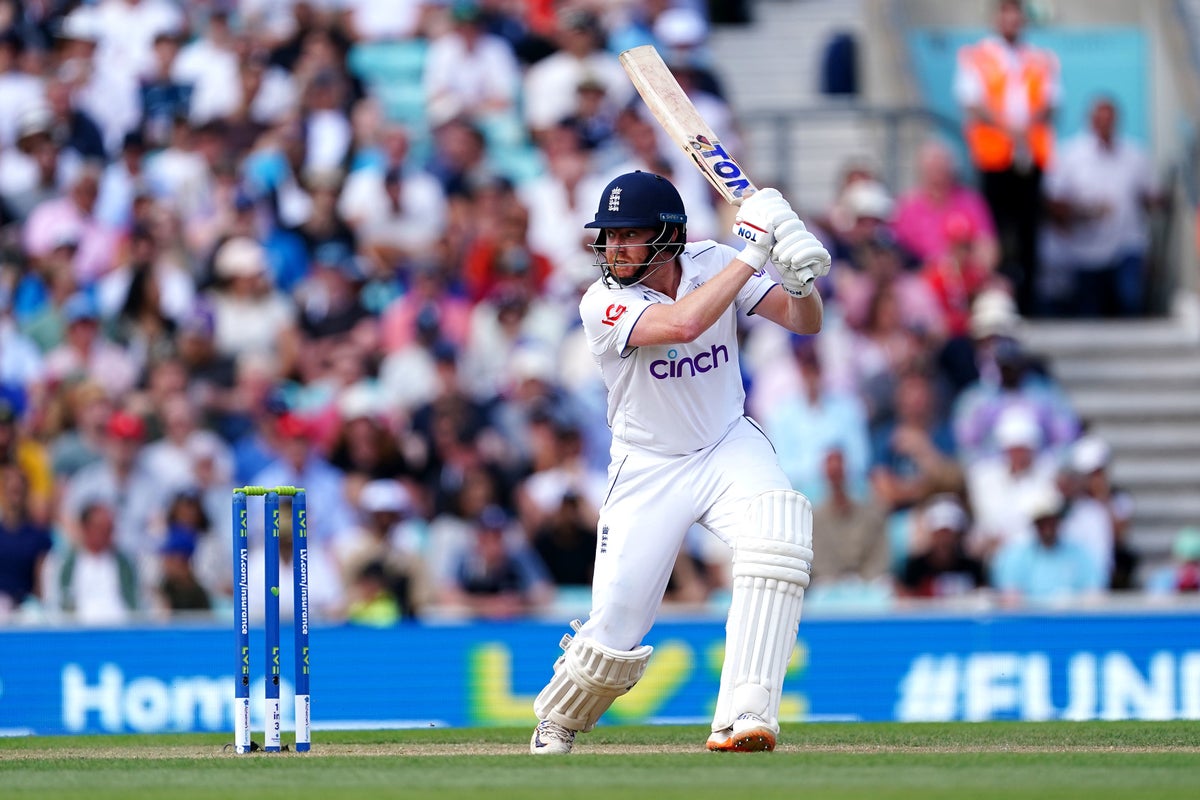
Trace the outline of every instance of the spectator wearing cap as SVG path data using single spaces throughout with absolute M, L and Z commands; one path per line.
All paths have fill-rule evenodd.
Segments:
M 723 105 L 725 96 L 718 76 L 712 67 L 713 58 L 708 44 L 709 36 L 708 19 L 693 6 L 676 4 L 662 10 L 655 16 L 651 30 L 655 44 L 673 70 L 685 67 L 687 74 L 685 89 L 691 97 L 694 91 L 719 100 Z M 706 111 L 702 113 L 707 122 L 709 118 Z M 724 134 L 730 136 L 732 132 Z
M 961 212 L 952 212 L 944 218 L 946 246 L 942 254 L 923 260 L 920 273 L 936 300 L 944 320 L 948 337 L 967 337 L 970 332 L 971 307 L 974 300 L 984 289 L 998 280 L 991 269 L 978 259 L 976 243 L 978 232 L 969 216 Z
M 383 586 L 398 604 L 401 616 L 409 620 L 423 615 L 432 599 L 433 584 L 422 554 L 428 532 L 407 488 L 398 481 L 385 478 L 371 481 L 364 485 L 357 496 L 361 523 L 336 544 L 335 555 L 347 587 L 352 585 L 363 570 L 373 564 L 380 566 Z
M 350 485 L 357 486 L 375 480 L 408 476 L 412 472 L 401 448 L 400 438 L 396 429 L 399 421 L 393 412 L 390 401 L 374 382 L 363 381 L 344 389 L 336 400 L 334 411 L 337 417 L 329 458 L 331 463 L 345 474 Z
M 633 89 L 614 55 L 603 48 L 605 35 L 599 18 L 592 11 L 579 8 L 566 8 L 559 13 L 554 35 L 557 51 L 529 67 L 524 76 L 522 91 L 525 120 L 536 140 L 542 132 L 570 115 L 574 108 L 576 87 L 585 75 L 595 76 L 605 84 L 608 94 L 620 108 L 633 98 Z
M 406 264 L 432 247 L 447 226 L 447 200 L 441 184 L 426 170 L 410 163 L 412 135 L 403 124 L 392 122 L 382 126 L 379 159 L 352 171 L 347 177 L 338 200 L 339 213 L 355 233 L 363 254 L 370 261 L 372 273 L 387 274 L 398 264 Z
M 1000 453 L 980 458 L 965 467 L 969 500 L 974 512 L 977 551 L 987 560 L 1006 542 L 1027 537 L 1028 529 L 1027 508 L 1032 499 L 1044 495 L 1051 489 L 1056 489 L 1057 457 L 1045 449 L 1043 433 L 1033 412 L 1026 407 L 1014 406 L 1002 411 L 995 424 L 995 440 Z
M 97 194 L 103 166 L 89 162 L 80 166 L 69 178 L 65 186 L 65 193 L 60 196 L 45 200 L 32 209 L 22 229 L 22 244 L 28 256 L 36 260 L 48 256 L 65 238 L 72 238 L 78 243 L 71 262 L 75 279 L 83 284 L 93 281 L 111 269 L 117 251 L 118 233 L 101 222 L 95 215 Z
M 996 434 L 1000 416 L 1007 409 L 1014 406 L 1026 408 L 1031 412 L 1040 432 L 1040 447 L 1054 454 L 1059 453 L 1079 436 L 1080 420 L 1058 382 L 1038 367 L 1036 360 L 1025 350 L 1017 339 L 1005 336 L 992 336 L 976 345 L 976 355 L 979 362 L 979 378 L 961 391 L 954 402 L 951 415 L 960 460 L 966 465 L 981 457 L 997 452 Z
M 140 560 L 153 557 L 156 546 L 153 521 L 160 515 L 165 501 L 164 490 L 155 476 L 144 468 L 141 459 L 146 433 L 145 423 L 141 418 L 127 411 L 117 410 L 110 415 L 106 425 L 102 459 L 82 468 L 65 482 L 61 505 L 60 523 L 65 532 L 72 533 L 84 507 L 92 502 L 103 502 L 116 512 L 115 533 L 117 545 L 131 557 Z
M 502 620 L 518 618 L 544 607 L 552 600 L 554 592 L 544 565 L 522 536 L 505 535 L 512 521 L 504 510 L 494 505 L 483 509 L 475 523 L 475 535 L 464 550 L 458 553 L 451 581 L 440 587 L 439 602 L 445 611 L 472 617 L 491 620 Z
M 203 303 L 197 303 L 180 321 L 176 329 L 175 347 L 176 355 L 188 374 L 188 392 L 196 403 L 199 414 L 206 424 L 214 426 L 228 441 L 236 438 L 223 428 L 223 420 L 237 407 L 232 392 L 236 377 L 236 366 L 234 358 L 217 350 L 215 342 L 215 323 L 211 310 Z
M 955 494 L 940 494 L 932 497 L 919 511 L 919 539 L 925 542 L 905 559 L 899 575 L 897 591 L 900 596 L 922 598 L 943 598 L 960 597 L 989 586 L 987 570 L 983 562 L 966 551 L 963 541 L 969 525 L 968 515 Z
M 1003 602 L 1014 605 L 1027 604 L 1051 604 L 1093 598 L 1103 593 L 1107 586 L 1107 577 L 1102 567 L 1082 545 L 1061 538 L 1060 527 L 1064 510 L 1064 499 L 1055 486 L 1049 486 L 1026 497 L 1021 509 L 1034 534 L 1009 541 L 997 552 L 991 565 L 991 579 Z
M 605 84 L 595 76 L 585 75 L 577 85 L 575 107 L 571 114 L 564 118 L 557 127 L 564 128 L 576 137 L 583 153 L 591 157 L 592 161 L 584 162 L 590 166 L 593 160 L 599 166 L 615 161 L 618 109 L 608 96 Z M 553 159 L 554 149 L 548 145 L 554 135 L 554 129 L 548 129 L 540 141 L 543 154 L 549 159 Z
M 224 242 L 214 255 L 214 271 L 216 282 L 206 295 L 214 320 L 214 341 L 218 352 L 233 357 L 252 351 L 276 358 L 282 375 L 289 372 L 297 356 L 298 343 L 295 325 L 295 309 L 292 301 L 272 285 L 263 248 L 259 243 L 247 237 L 235 237 Z
M 362 288 L 367 278 L 364 261 L 342 242 L 330 241 L 318 246 L 313 253 L 311 272 L 293 291 L 298 307 L 298 321 L 300 332 L 305 339 L 306 356 L 319 359 L 320 355 L 312 352 L 311 348 L 321 349 L 346 336 L 365 323 L 371 333 L 366 334 L 370 340 L 374 340 L 375 319 L 365 307 L 362 300 Z
M 917 156 L 915 186 L 897 198 L 891 224 L 898 241 L 922 263 L 929 264 L 951 254 L 952 249 L 967 244 L 969 260 L 988 274 L 993 273 L 998 262 L 999 248 L 991 213 L 981 194 L 961 181 L 955 156 L 947 144 L 939 140 L 931 140 L 922 144 Z
M 228 541 L 232 533 L 232 523 L 229 516 L 229 499 L 233 483 L 226 477 L 213 478 L 208 475 L 209 467 L 203 462 L 212 463 L 208 455 L 198 448 L 189 455 L 196 467 L 197 479 L 195 486 L 185 486 L 172 491 L 163 518 L 164 532 L 160 539 L 165 541 L 173 530 L 186 533 L 195 546 L 190 561 L 197 580 L 204 589 L 214 608 L 227 606 L 233 598 L 232 569 L 232 554 Z
M 486 30 L 482 7 L 477 0 L 453 0 L 449 9 L 451 24 L 448 30 L 432 39 L 423 64 L 422 81 L 426 105 L 436 119 L 464 114 L 486 125 L 497 121 L 517 128 L 516 100 L 521 84 L 520 66 L 508 41 Z
M 945 380 L 951 397 L 956 397 L 980 380 L 981 372 L 994 382 L 999 376 L 992 356 L 995 343 L 1004 338 L 1014 339 L 1018 336 L 1021 319 L 1017 312 L 1015 299 L 1007 288 L 991 286 L 981 290 L 971 301 L 967 336 L 950 336 L 937 354 L 938 369 Z
M 192 566 L 192 561 L 197 542 L 193 532 L 181 527 L 169 527 L 165 540 L 159 548 L 161 574 L 155 598 L 159 611 L 169 616 L 184 612 L 197 612 L 211 610 L 213 604 L 208 592 L 200 582 Z
M 852 162 L 844 168 L 840 184 L 828 214 L 827 220 L 834 257 L 857 267 L 855 251 L 864 242 L 880 238 L 881 234 L 890 234 L 890 225 L 895 203 L 891 193 L 878 176 L 874 166 Z
M 45 361 L 48 378 L 55 381 L 92 377 L 115 399 L 122 397 L 134 387 L 138 378 L 138 366 L 127 351 L 107 338 L 102 330 L 99 310 L 93 296 L 82 292 L 74 294 L 63 306 L 63 315 L 66 327 L 64 341 L 48 353 Z
M 1071 446 L 1067 453 L 1066 464 L 1060 476 L 1060 487 L 1067 501 L 1061 528 L 1062 537 L 1080 544 L 1091 553 L 1094 560 L 1102 566 L 1109 577 L 1109 588 L 1116 590 L 1133 589 L 1138 556 L 1128 544 L 1127 537 L 1133 512 L 1133 499 L 1128 492 L 1112 484 L 1109 473 L 1113 452 L 1108 443 L 1096 433 L 1087 432 Z
M 53 544 L 49 528 L 31 518 L 28 500 L 28 482 L 22 470 L 15 463 L 0 464 L 0 624 L 18 612 L 28 602 L 40 602 L 42 598 L 42 568 L 47 555 L 51 551 Z
M 320 498 L 320 503 L 314 502 L 309 510 L 309 539 L 320 546 L 330 546 L 353 528 L 354 520 L 353 512 L 346 497 L 344 473 L 329 463 L 316 449 L 312 423 L 298 413 L 289 411 L 276 418 L 273 447 L 275 458 L 250 479 L 253 485 L 268 486 L 293 486 L 304 487 L 310 497 Z
M 0 148 L 0 193 L 7 211 L 16 222 L 24 222 L 34 208 L 46 201 L 60 197 L 65 183 L 73 168 L 78 168 L 79 163 L 74 154 L 64 154 L 53 138 L 51 113 L 40 100 L 35 104 L 24 108 L 17 117 L 15 129 L 15 146 Z
M 573 398 L 563 391 L 557 380 L 557 366 L 554 351 L 535 345 L 516 347 L 506 367 L 498 395 L 492 395 L 499 401 L 488 415 L 491 429 L 503 439 L 504 446 L 492 449 L 491 457 L 502 468 L 518 474 L 526 474 L 531 470 L 546 469 L 561 461 L 559 442 L 554 439 L 555 427 L 564 432 L 571 428 L 577 428 L 580 415 Z M 567 458 L 572 469 L 583 468 L 582 451 L 574 448 Z M 488 398 L 487 392 L 474 396 Z M 470 394 L 473 388 L 469 384 L 466 389 Z M 536 435 L 539 428 L 545 436 Z

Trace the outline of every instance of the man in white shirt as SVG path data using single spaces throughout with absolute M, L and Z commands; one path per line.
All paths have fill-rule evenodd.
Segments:
M 1148 245 L 1148 226 L 1145 212 L 1162 200 L 1152 164 L 1140 144 L 1116 134 L 1118 111 L 1112 98 L 1101 97 L 1090 106 L 1090 128 L 1065 143 L 1047 176 L 1045 187 L 1051 218 L 1061 238 L 1062 251 L 1073 274 L 1070 311 L 1080 316 L 1128 316 L 1143 312 L 1145 258 Z
M 82 507 L 78 516 L 79 530 L 78 545 L 46 560 L 43 584 L 46 588 L 47 606 L 68 613 L 74 621 L 84 625 L 112 625 L 128 622 L 140 607 L 143 590 L 135 559 L 115 545 L 115 519 L 113 507 L 104 501 L 94 500 Z
M 533 755 L 571 753 L 576 733 L 590 730 L 615 698 L 628 692 L 643 673 L 653 648 L 641 643 L 654 621 L 686 533 L 697 522 L 734 550 L 732 599 L 727 628 L 726 656 L 708 750 L 738 752 L 772 750 L 776 743 L 783 678 L 793 646 L 812 558 L 812 510 L 807 498 L 793 490 L 765 433 L 744 414 L 745 394 L 739 368 L 738 314 L 752 312 L 799 335 L 818 332 L 824 311 L 812 282 L 829 269 L 830 257 L 776 189 L 762 189 L 741 205 L 733 233 L 747 243 L 741 252 L 713 241 L 686 243 L 686 206 L 668 179 L 643 171 L 615 177 L 602 193 L 594 219 L 584 227 L 599 231 L 593 248 L 603 275 L 583 295 L 579 308 L 589 347 L 608 388 L 608 422 L 613 432 L 608 487 L 599 515 L 591 613 L 562 643 L 564 651 L 533 707 L 540 721 L 530 742 Z M 780 271 L 782 285 L 775 283 L 763 269 L 769 258 Z

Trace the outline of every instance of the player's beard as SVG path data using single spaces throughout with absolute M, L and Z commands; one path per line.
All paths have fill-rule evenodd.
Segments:
M 665 224 L 659 234 L 652 240 L 643 245 L 651 249 L 650 257 L 646 261 L 635 264 L 625 264 L 620 266 L 638 266 L 639 268 L 632 276 L 622 278 L 615 273 L 613 264 L 608 264 L 606 252 L 611 245 L 591 245 L 598 258 L 597 261 L 602 270 L 605 282 L 610 285 L 614 282 L 617 286 L 627 288 L 641 284 L 674 259 L 682 249 L 682 242 L 676 239 L 666 239 L 672 232 Z

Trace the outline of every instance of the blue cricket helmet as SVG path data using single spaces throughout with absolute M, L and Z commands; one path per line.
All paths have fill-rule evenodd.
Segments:
M 677 190 L 669 180 L 659 175 L 639 170 L 621 175 L 612 180 L 603 191 L 594 220 L 583 227 L 591 229 L 616 228 L 656 228 L 664 224 L 684 225 L 687 219 L 683 202 Z
M 682 251 L 686 235 L 686 215 L 683 201 L 673 184 L 666 178 L 652 173 L 636 171 L 618 176 L 609 183 L 602 194 L 594 220 L 583 227 L 599 230 L 595 243 L 591 245 L 606 284 L 611 287 L 636 285 L 647 279 Z M 617 277 L 608 263 L 607 230 L 617 228 L 646 228 L 658 230 L 649 244 L 650 257 L 636 266 L 640 267 L 637 273 L 622 279 Z

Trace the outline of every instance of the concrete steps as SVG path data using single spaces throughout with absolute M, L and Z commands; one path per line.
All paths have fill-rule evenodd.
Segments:
M 1114 454 L 1110 472 L 1114 482 L 1131 493 L 1135 506 L 1130 542 L 1149 564 L 1166 560 L 1176 533 L 1186 525 L 1200 524 L 1200 344 L 1193 333 L 1171 318 L 1139 321 L 1041 322 L 1024 324 L 1020 336 L 1029 348 L 1045 357 L 1074 406 L 1094 432 L 1111 444 Z

